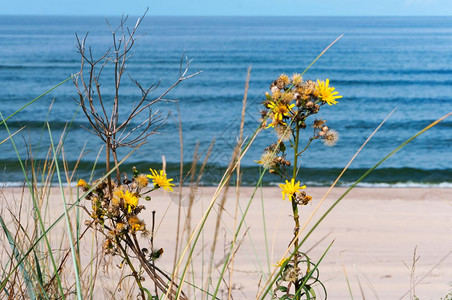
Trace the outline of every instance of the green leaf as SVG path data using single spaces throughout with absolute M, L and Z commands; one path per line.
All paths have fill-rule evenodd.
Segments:
M 287 287 L 283 286 L 278 286 L 277 289 L 278 290 L 282 292 L 287 292 L 288 288 L 287 290 Z

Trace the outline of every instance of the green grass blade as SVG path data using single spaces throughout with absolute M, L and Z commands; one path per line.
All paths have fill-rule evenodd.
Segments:
M 302 245 L 317 227 L 323 220 L 342 199 L 354 188 L 373 171 L 381 165 L 385 161 L 395 154 L 416 138 L 451 115 L 452 115 L 452 111 L 439 119 L 433 122 L 429 125 L 405 141 L 388 154 L 383 158 L 376 164 L 368 170 L 357 180 L 339 197 L 314 225 L 312 229 L 306 235 L 301 242 L 300 245 Z
M 37 256 L 35 251 L 32 253 L 34 254 L 35 266 L 36 266 L 37 278 L 39 284 L 42 288 L 44 286 L 43 277 L 43 276 L 40 265 L 39 260 Z
M 63 213 L 46 229 L 43 232 L 35 241 L 31 247 L 25 252 L 23 256 L 10 272 L 5 278 L 0 285 L 0 293 L 5 289 L 6 283 L 14 272 L 19 266 L 33 250 L 38 244 L 41 240 L 46 238 L 48 233 L 64 218 L 65 214 Z M 139 146 L 130 151 L 124 158 L 107 173 L 99 179 L 98 183 L 102 182 L 118 168 L 128 157 L 138 149 L 140 145 Z M 71 211 L 75 207 L 79 204 L 80 200 L 83 199 L 97 187 L 97 185 L 93 185 L 89 190 L 84 193 L 81 197 L 67 208 L 67 212 Z
M 343 37 L 343 34 L 341 34 L 338 38 L 325 48 L 306 68 L 301 74 L 303 76 L 315 63 L 320 57 L 324 55 L 325 52 L 337 42 Z
M 305 276 L 305 280 L 303 282 L 301 286 L 301 288 L 305 287 L 305 286 L 307 282 L 311 277 L 314 272 L 318 269 L 318 267 L 322 261 L 323 259 L 326 255 L 333 244 L 334 243 L 334 239 L 329 245 L 322 255 L 317 263 L 311 271 Z
M 11 247 L 12 253 L 12 254 L 18 262 L 20 259 L 20 252 L 19 254 L 18 248 L 13 237 L 7 227 L 2 217 L 0 215 L 0 223 L 7 239 Z M 32 281 L 27 271 L 24 266 L 23 262 L 19 263 L 19 268 L 23 276 L 24 281 L 28 291 L 29 297 L 34 300 L 37 297 L 33 288 Z
M 52 250 L 48 237 L 46 233 L 44 224 L 35 195 L 33 189 L 32 183 L 29 181 L 26 170 L 13 138 L 11 137 L 10 139 L 22 170 L 26 183 L 29 189 L 33 204 L 35 215 L 34 217 L 38 219 L 39 228 L 44 233 L 43 237 L 53 266 L 59 289 L 63 299 L 65 299 L 65 297 L 60 278 L 58 274 L 58 268 L 56 264 L 55 259 L 53 255 Z M 0 116 L 2 120 L 2 123 L 5 127 L 9 136 L 12 136 L 8 126 L 3 117 L 2 113 L 0 111 Z M 2 283 L 0 290 L 0 292 L 4 289 L 4 284 Z M 25 257 L 19 261 L 22 262 Z M 12 274 L 10 273 L 7 278 Z
M 81 288 L 79 267 L 73 239 L 72 230 L 68 213 L 66 200 L 60 173 L 57 155 L 54 144 L 50 127 L 49 122 L 47 124 L 48 131 L 53 154 L 53 158 L 56 170 L 59 186 L 64 207 L 64 214 L 67 228 L 67 232 L 70 245 L 72 259 L 73 261 L 73 266 L 76 286 L 77 292 L 77 299 L 82 300 L 82 292 Z
M 24 109 L 41 98 L 65 83 L 73 78 L 73 76 L 77 75 L 79 73 L 75 73 L 77 74 L 72 75 L 56 85 L 43 93 L 37 97 L 30 101 L 26 104 L 17 110 L 9 116 L 1 121 L 0 120 L 0 125 L 1 125 L 6 121 Z

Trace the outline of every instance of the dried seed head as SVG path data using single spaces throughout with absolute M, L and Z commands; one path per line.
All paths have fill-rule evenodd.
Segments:
M 296 85 L 300 84 L 302 82 L 302 78 L 301 74 L 295 73 L 294 75 L 293 73 L 292 80 L 293 84 Z
M 339 138 L 339 135 L 337 131 L 333 130 L 329 130 L 329 131 L 325 133 L 324 138 L 324 144 L 327 146 L 334 146 L 337 142 Z
M 259 163 L 265 167 L 263 168 L 271 169 L 275 164 L 275 156 L 274 152 L 270 150 L 271 151 L 265 151 L 261 156 Z
M 142 174 L 138 175 L 135 179 L 135 180 L 139 188 L 143 188 L 147 186 L 149 182 L 149 181 L 146 175 L 145 174 Z
M 283 86 L 282 88 L 289 84 L 290 83 L 290 79 L 289 78 L 286 74 L 282 73 L 284 74 L 281 74 L 277 80 L 277 85 L 278 85 L 282 84 Z
M 284 272 L 283 276 L 283 280 L 286 281 L 290 282 L 294 282 L 296 281 L 298 276 L 298 272 L 297 268 L 293 267 L 292 265 L 288 265 Z
M 326 122 L 325 120 L 317 119 L 316 119 L 313 124 L 313 127 L 317 129 L 321 129 L 322 127 Z
M 292 93 L 288 92 L 286 94 L 285 92 L 282 96 L 282 99 L 284 103 L 288 104 L 292 101 L 294 97 Z
M 281 125 L 281 124 L 276 127 L 276 132 L 278 139 L 279 139 L 284 142 L 290 140 L 290 139 L 292 136 L 292 131 L 290 127 L 289 126 Z

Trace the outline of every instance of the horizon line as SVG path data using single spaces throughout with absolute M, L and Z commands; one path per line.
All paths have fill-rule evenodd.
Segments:
M 224 18 L 245 17 L 250 18 L 279 18 L 283 17 L 292 18 L 359 18 L 410 18 L 414 17 L 427 18 L 445 18 L 452 17 L 452 15 L 270 15 L 203 15 L 155 15 L 149 14 L 145 17 L 180 17 L 209 18 L 213 17 Z M 99 15 L 95 14 L 91 15 L 63 14 L 1 14 L 0 12 L 0 17 L 120 17 L 123 15 L 115 14 Z M 143 15 L 139 15 L 129 14 L 129 15 L 123 14 L 130 17 L 140 17 Z

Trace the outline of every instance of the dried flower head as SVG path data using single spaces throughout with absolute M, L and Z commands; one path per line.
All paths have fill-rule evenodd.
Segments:
M 313 128 L 320 129 L 321 129 L 326 122 L 325 120 L 317 119 L 315 120 L 314 120 L 313 124 Z
M 278 101 L 281 97 L 281 93 L 279 89 L 276 89 L 272 94 L 272 98 L 274 101 Z
M 256 162 L 260 164 L 265 168 L 270 169 L 274 167 L 275 165 L 275 161 L 274 161 L 276 156 L 274 152 L 275 151 L 265 151 L 261 156 L 260 160 Z
M 327 146 L 334 146 L 337 142 L 339 138 L 339 135 L 337 131 L 330 129 L 325 134 L 323 138 L 324 140 L 324 144 Z
M 146 175 L 145 174 L 142 174 L 138 175 L 135 179 L 136 183 L 137 183 L 139 188 L 143 188 L 147 186 L 149 182 L 149 181 Z
M 274 94 L 278 92 L 280 92 L 280 89 L 275 85 L 270 88 L 270 89 L 273 95 Z
M 124 193 L 123 188 L 121 185 L 120 187 L 116 187 L 113 191 L 113 196 L 111 202 L 112 205 L 116 207 L 120 206 L 121 204 L 121 199 L 125 198 L 124 197 Z
M 292 129 L 288 126 L 280 124 L 281 125 L 276 126 L 276 132 L 278 139 L 284 142 L 290 140 L 292 136 Z
M 285 74 L 284 73 L 280 75 L 277 80 L 278 84 L 279 82 L 283 82 L 281 83 L 285 86 L 289 84 L 290 82 L 290 81 L 289 77 Z
M 130 229 L 134 232 L 138 231 L 142 231 L 145 230 L 145 226 L 144 222 L 140 220 L 137 216 L 130 216 L 132 217 L 128 218 L 128 223 L 130 227 Z
M 287 92 L 282 95 L 282 101 L 287 104 L 288 104 L 294 99 L 294 95 L 292 93 L 288 92 Z
M 301 83 L 303 79 L 302 80 L 302 75 L 297 73 L 295 73 L 294 75 L 293 73 L 292 80 L 293 84 L 296 85 L 300 84 Z
M 286 281 L 290 282 L 294 282 L 297 280 L 298 274 L 298 269 L 291 265 L 287 265 L 286 269 L 284 271 L 283 276 L 283 280 Z

